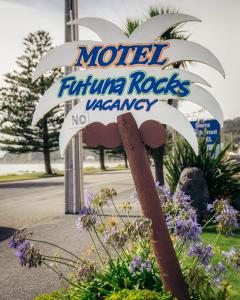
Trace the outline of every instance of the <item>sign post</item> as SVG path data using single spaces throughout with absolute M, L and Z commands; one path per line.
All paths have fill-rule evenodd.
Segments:
M 134 182 L 141 206 L 142 211 L 144 216 L 152 221 L 152 233 L 151 240 L 156 258 L 159 266 L 163 283 L 166 289 L 172 292 L 178 299 L 185 300 L 189 299 L 188 290 L 182 274 L 179 263 L 170 238 L 165 219 L 154 180 L 141 136 L 136 123 L 131 113 L 126 113 L 118 117 L 117 124 L 128 159 Z M 165 144 L 165 139 L 163 139 L 161 144 Z M 166 130 L 163 126 L 161 130 Z M 162 136 L 166 136 L 163 133 Z
M 83 202 L 83 174 L 82 161 L 83 157 L 82 148 L 82 132 L 73 138 L 71 143 L 67 146 L 64 162 L 64 179 L 65 201 L 65 214 L 74 214 L 78 212 L 81 208 L 81 202 Z M 78 0 L 65 0 L 65 42 L 72 42 L 78 40 L 78 26 L 74 25 L 70 26 L 66 24 L 74 19 L 78 18 Z M 65 118 L 74 105 L 79 101 L 73 100 L 65 103 Z M 73 67 L 65 66 L 65 75 L 67 75 L 73 71 Z
M 216 69 L 224 76 L 223 68 L 217 58 L 207 49 L 195 43 L 183 40 L 172 40 L 156 42 L 156 38 L 170 28 L 186 21 L 200 21 L 192 16 L 177 14 L 167 14 L 154 17 L 139 26 L 129 37 L 116 25 L 108 21 L 98 18 L 88 18 L 72 20 L 71 24 L 84 26 L 96 32 L 103 42 L 84 40 L 69 42 L 54 49 L 43 58 L 36 69 L 33 77 L 34 81 L 45 72 L 55 67 L 62 66 L 72 66 L 81 68 L 71 73 L 54 83 L 42 97 L 34 113 L 33 124 L 37 123 L 49 110 L 60 104 L 80 98 L 80 101 L 68 113 L 64 121 L 59 137 L 60 151 L 62 157 L 68 153 L 67 147 L 82 129 L 84 141 L 88 146 L 101 145 L 108 147 L 116 147 L 122 143 L 125 147 L 143 214 L 152 221 L 152 233 L 151 240 L 165 288 L 173 294 L 178 300 L 189 300 L 189 295 L 167 227 L 155 184 L 144 148 L 144 144 L 154 147 L 158 147 L 164 144 L 166 136 L 164 125 L 170 126 L 181 134 L 189 143 L 197 155 L 198 153 L 198 142 L 194 129 L 184 115 L 173 106 L 166 104 L 166 100 L 173 99 L 179 101 L 192 102 L 202 106 L 212 114 L 222 126 L 223 120 L 223 114 L 220 106 L 214 97 L 205 89 L 194 83 L 199 83 L 209 86 L 208 82 L 194 73 L 174 68 L 176 62 L 189 60 L 204 63 Z

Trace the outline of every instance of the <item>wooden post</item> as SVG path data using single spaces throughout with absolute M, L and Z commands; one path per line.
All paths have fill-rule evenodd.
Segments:
M 183 277 L 177 257 L 168 231 L 164 215 L 154 180 L 140 134 L 136 122 L 131 113 L 127 113 L 118 117 L 117 124 L 128 159 L 136 189 L 140 202 L 143 214 L 147 218 L 152 219 L 152 233 L 151 240 L 165 289 L 170 292 L 179 300 L 188 300 L 189 298 L 188 289 Z

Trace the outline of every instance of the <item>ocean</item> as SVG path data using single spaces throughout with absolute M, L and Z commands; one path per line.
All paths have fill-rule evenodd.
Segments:
M 32 172 L 43 172 L 45 171 L 44 166 L 44 164 L 40 163 L 23 163 L 15 164 L 4 163 L 0 164 L 0 175 L 17 174 Z M 123 162 L 119 160 L 120 161 L 106 161 L 105 163 L 106 167 L 115 167 L 119 165 L 123 165 Z M 83 165 L 85 168 L 88 167 L 93 167 L 98 168 L 99 166 L 99 162 L 92 161 L 90 162 L 84 161 Z M 62 163 L 52 163 L 52 169 L 58 171 L 63 171 L 64 169 L 64 164 Z

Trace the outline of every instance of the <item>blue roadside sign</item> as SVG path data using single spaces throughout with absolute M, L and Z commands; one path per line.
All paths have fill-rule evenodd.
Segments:
M 191 121 L 191 123 L 195 131 L 198 138 L 203 137 L 205 133 L 206 135 L 206 139 L 208 147 L 208 148 L 210 151 L 216 141 L 219 137 L 220 133 L 220 125 L 218 121 L 214 119 L 209 119 L 211 120 L 205 120 Z M 219 138 L 217 149 L 218 147 L 217 152 L 221 151 L 220 150 L 220 140 Z

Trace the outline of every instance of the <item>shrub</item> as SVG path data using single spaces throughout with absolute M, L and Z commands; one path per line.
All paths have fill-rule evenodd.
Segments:
M 240 194 L 240 164 L 236 161 L 227 157 L 230 146 L 229 145 L 222 149 L 218 155 L 215 155 L 217 141 L 211 151 L 207 150 L 206 138 L 199 139 L 199 154 L 196 155 L 190 145 L 185 140 L 178 138 L 173 152 L 164 162 L 168 172 L 167 177 L 167 181 L 171 191 L 175 191 L 182 172 L 186 167 L 196 167 L 201 169 L 207 182 L 210 195 L 213 201 L 215 199 L 227 198 L 234 201 Z
M 161 293 L 153 291 L 145 290 L 125 290 L 127 289 L 123 290 L 118 292 L 116 292 L 105 298 L 105 300 L 149 300 L 168 300 L 173 299 L 171 296 L 165 293 Z
M 63 299 L 63 294 L 59 293 L 61 292 L 55 291 L 49 294 L 43 294 L 38 296 L 33 300 L 63 300 L 64 298 Z M 66 297 L 65 299 L 67 299 Z

